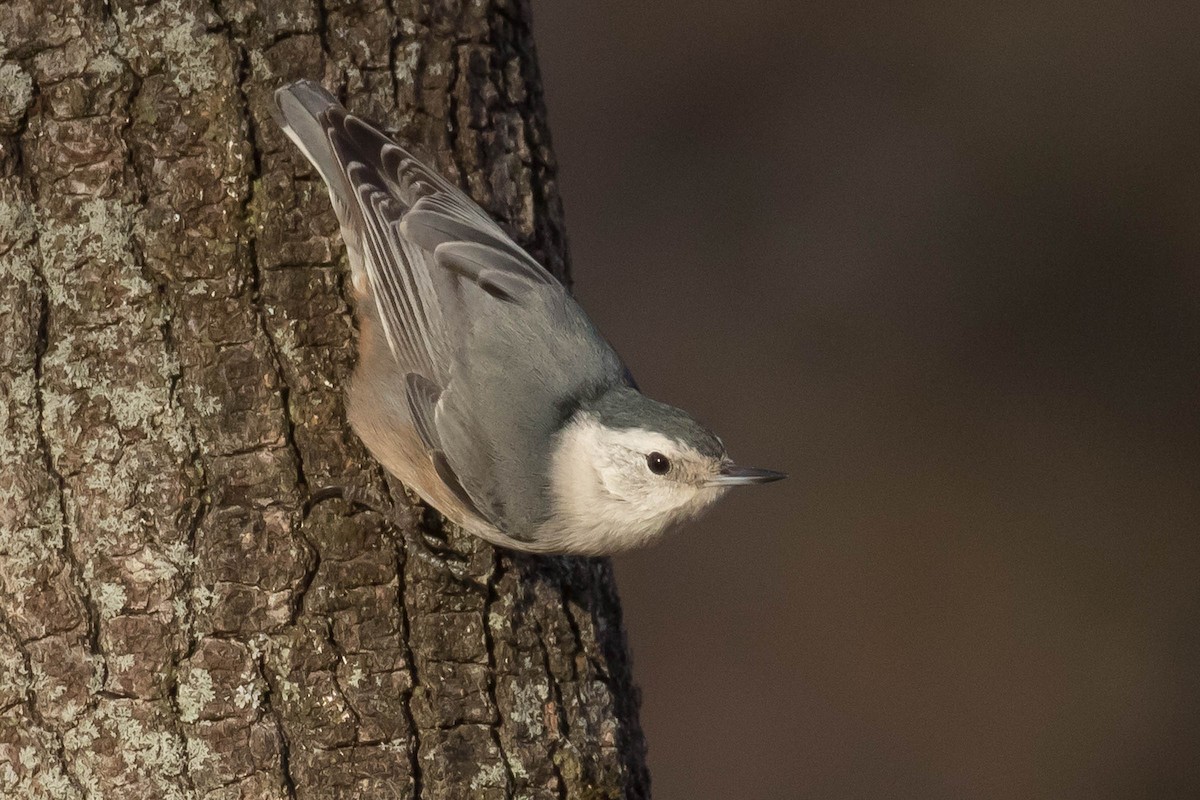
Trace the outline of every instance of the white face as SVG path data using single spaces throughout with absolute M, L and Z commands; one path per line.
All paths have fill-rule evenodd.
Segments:
M 576 547 L 599 553 L 636 547 L 657 536 L 672 525 L 698 515 L 726 492 L 728 487 L 711 485 L 722 464 L 719 460 L 706 456 L 663 434 L 641 429 L 612 429 L 603 426 L 590 417 L 578 419 L 561 433 L 550 470 L 550 485 L 555 514 L 563 528 L 562 539 Z

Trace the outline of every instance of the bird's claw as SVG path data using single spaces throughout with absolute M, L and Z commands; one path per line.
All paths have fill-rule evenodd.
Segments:
M 435 512 L 431 509 L 415 524 L 403 524 L 395 502 L 388 496 L 364 487 L 350 486 L 327 486 L 312 492 L 306 507 L 306 513 L 318 504 L 333 499 L 339 499 L 353 507 L 377 513 L 390 523 L 395 524 L 403 533 L 406 554 L 410 554 L 441 571 L 445 571 L 458 581 L 464 583 L 477 584 L 478 580 L 466 571 L 465 560 L 448 558 L 445 554 L 455 552 L 450 548 L 441 522 L 430 519 Z

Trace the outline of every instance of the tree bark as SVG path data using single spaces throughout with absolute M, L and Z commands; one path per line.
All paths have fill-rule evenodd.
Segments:
M 325 189 L 269 117 L 272 91 L 292 78 L 313 77 L 340 88 L 351 109 L 387 125 L 461 183 L 549 268 L 566 277 L 562 220 L 525 0 L 383 0 L 4 0 L 0 16 L 0 796 L 57 798 L 300 797 L 646 797 L 649 793 L 636 701 L 610 565 L 604 560 L 530 558 L 502 552 L 452 530 L 446 535 L 475 581 L 461 582 L 430 561 L 408 556 L 411 531 L 437 522 L 390 485 L 345 424 L 343 388 L 352 368 L 354 335 L 343 251 Z M 347 484 L 393 496 L 403 513 L 386 515 L 315 497 L 321 488 Z

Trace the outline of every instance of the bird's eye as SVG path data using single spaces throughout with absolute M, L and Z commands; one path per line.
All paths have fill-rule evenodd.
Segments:
M 664 455 L 658 452 L 651 452 L 647 457 L 647 465 L 650 471 L 657 475 L 664 475 L 670 470 L 671 466 L 670 460 Z

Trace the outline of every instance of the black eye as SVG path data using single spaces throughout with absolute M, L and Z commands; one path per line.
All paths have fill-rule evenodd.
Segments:
M 664 475 L 670 470 L 671 464 L 669 459 L 664 455 L 658 452 L 651 452 L 647 457 L 647 465 L 651 472 L 658 475 Z

